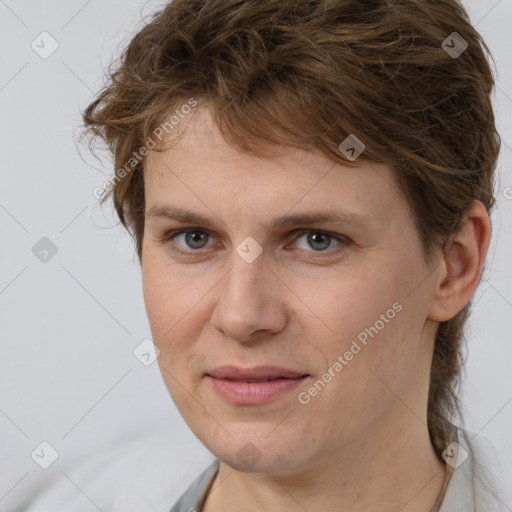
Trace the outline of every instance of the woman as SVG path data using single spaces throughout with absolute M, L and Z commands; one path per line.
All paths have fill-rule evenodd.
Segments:
M 188 426 L 216 459 L 171 509 L 176 512 L 329 510 L 427 512 L 506 510 L 511 508 L 478 435 L 456 426 L 458 407 L 456 388 L 465 323 L 484 265 L 491 234 L 489 214 L 494 206 L 493 176 L 500 145 L 490 99 L 494 81 L 484 52 L 487 48 L 457 0 L 428 1 L 274 0 L 174 0 L 134 37 L 104 90 L 83 114 L 87 131 L 103 138 L 115 153 L 116 175 L 97 197 L 112 198 L 122 224 L 133 234 L 142 268 L 145 303 L 162 374 L 173 400 Z

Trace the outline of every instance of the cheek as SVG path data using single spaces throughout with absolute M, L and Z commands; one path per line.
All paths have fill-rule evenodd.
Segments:
M 367 316 L 367 312 L 359 312 L 358 321 L 346 314 L 341 321 L 351 324 L 347 328 L 347 336 L 331 337 L 329 343 L 322 344 L 317 340 L 317 347 L 325 359 L 325 374 L 317 376 L 317 380 L 311 383 L 311 387 L 303 391 L 307 394 L 303 399 L 310 397 L 310 404 L 303 406 L 309 417 L 330 417 L 331 421 L 323 427 L 325 437 L 336 438 L 340 430 L 344 430 L 347 437 L 357 437 L 359 430 L 376 421 L 396 406 L 397 396 L 402 396 L 412 382 L 416 353 L 415 344 L 407 337 L 411 330 L 406 319 L 400 315 L 406 314 L 404 308 L 380 330 L 381 324 L 377 324 L 373 314 Z M 377 308 L 379 319 L 381 309 Z
M 370 333 L 375 334 L 375 326 L 379 332 L 389 330 L 389 327 L 399 315 L 396 309 L 400 309 L 399 301 L 400 291 L 390 287 L 388 282 L 379 281 L 377 276 L 363 272 L 351 272 L 328 287 L 317 289 L 314 294 L 309 294 L 311 308 L 322 321 L 331 338 L 338 338 L 342 344 L 341 349 L 346 344 L 359 337 L 360 341 L 370 338 Z
M 384 273 L 379 274 L 370 272 L 354 274 L 328 288 L 323 288 L 324 294 L 310 295 L 311 308 L 321 320 L 321 330 L 325 335 L 311 336 L 315 341 L 316 347 L 323 355 L 325 369 L 330 368 L 338 361 L 338 365 L 333 370 L 338 375 L 345 375 L 337 381 L 360 397 L 366 393 L 372 394 L 376 389 L 382 387 L 379 377 L 392 388 L 404 382 L 414 363 L 421 334 L 422 318 L 421 305 L 413 302 L 400 278 L 389 273 L 383 277 Z
M 154 343 L 160 350 L 158 361 L 165 381 L 173 397 L 180 395 L 183 384 L 188 389 L 196 384 L 188 380 L 197 378 L 204 371 L 205 355 L 197 353 L 197 341 L 201 339 L 201 333 L 209 318 L 207 289 L 209 285 L 206 279 L 188 279 L 168 265 L 162 265 L 148 257 L 142 270 L 144 301 Z
M 201 279 L 190 280 L 171 265 L 162 263 L 160 258 L 153 256 L 149 253 L 143 264 L 142 273 L 143 291 L 146 310 L 153 334 L 164 345 L 168 338 L 172 338 L 177 330 L 186 325 L 191 325 L 189 318 L 197 314 L 200 309 L 201 298 L 205 293 L 205 281 Z
M 187 355 L 177 334 L 180 328 L 186 313 L 183 295 L 175 281 L 171 283 L 169 277 L 169 272 L 152 263 L 149 256 L 144 263 L 142 275 L 143 283 L 143 291 L 146 311 L 151 330 L 153 341 L 160 351 L 158 361 L 164 379 L 169 387 L 174 387 L 172 376 L 180 377 L 175 372 L 186 367 L 184 363 Z

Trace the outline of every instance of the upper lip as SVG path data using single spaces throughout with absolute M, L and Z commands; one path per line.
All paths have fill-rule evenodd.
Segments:
M 250 368 L 240 368 L 233 366 L 220 366 L 211 371 L 207 374 L 213 377 L 223 379 L 231 379 L 236 380 L 272 378 L 273 379 L 281 377 L 284 378 L 295 378 L 307 375 L 306 373 L 302 372 L 275 366 L 264 365 Z

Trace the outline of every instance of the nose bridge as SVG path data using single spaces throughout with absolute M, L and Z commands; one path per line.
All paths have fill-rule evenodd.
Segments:
M 220 300 L 223 302 L 223 306 L 229 307 L 232 312 L 244 311 L 246 316 L 252 311 L 256 313 L 261 307 L 263 299 L 262 294 L 264 291 L 262 286 L 264 278 L 264 264 L 262 259 L 251 263 L 247 262 L 237 254 L 233 254 L 231 269 L 226 278 L 226 283 L 222 291 Z
M 212 325 L 226 336 L 240 341 L 249 340 L 258 331 L 278 331 L 282 329 L 286 320 L 286 315 L 275 294 L 275 289 L 268 284 L 268 272 L 262 255 L 250 263 L 234 251 L 231 267 L 224 281 L 212 318 Z M 241 243 L 242 249 L 247 248 Z
M 258 296 L 261 291 L 259 288 L 265 275 L 265 262 L 266 256 L 263 252 L 263 248 L 253 237 L 248 236 L 242 239 L 238 238 L 237 243 L 233 248 L 233 252 L 231 256 L 231 269 L 227 277 L 227 284 L 223 294 L 226 298 L 239 298 L 250 302 L 259 300 Z

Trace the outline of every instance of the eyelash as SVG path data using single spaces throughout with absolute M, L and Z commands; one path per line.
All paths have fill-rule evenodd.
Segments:
M 314 257 L 322 257 L 322 255 L 326 255 L 331 256 L 340 252 L 352 243 L 350 239 L 342 235 L 337 234 L 315 229 L 302 229 L 294 231 L 298 238 L 305 234 L 312 233 L 325 235 L 341 243 L 333 249 L 321 251 L 307 251 L 300 249 L 299 250 L 314 254 L 316 253 L 319 255 Z M 175 237 L 181 234 L 192 232 L 197 232 L 204 233 L 210 236 L 212 235 L 207 230 L 199 228 L 186 228 L 188 229 L 175 230 L 167 232 L 159 241 L 160 243 L 172 242 Z M 203 256 L 203 249 L 191 250 L 187 251 L 176 245 L 172 247 L 172 251 L 187 257 L 198 258 Z

